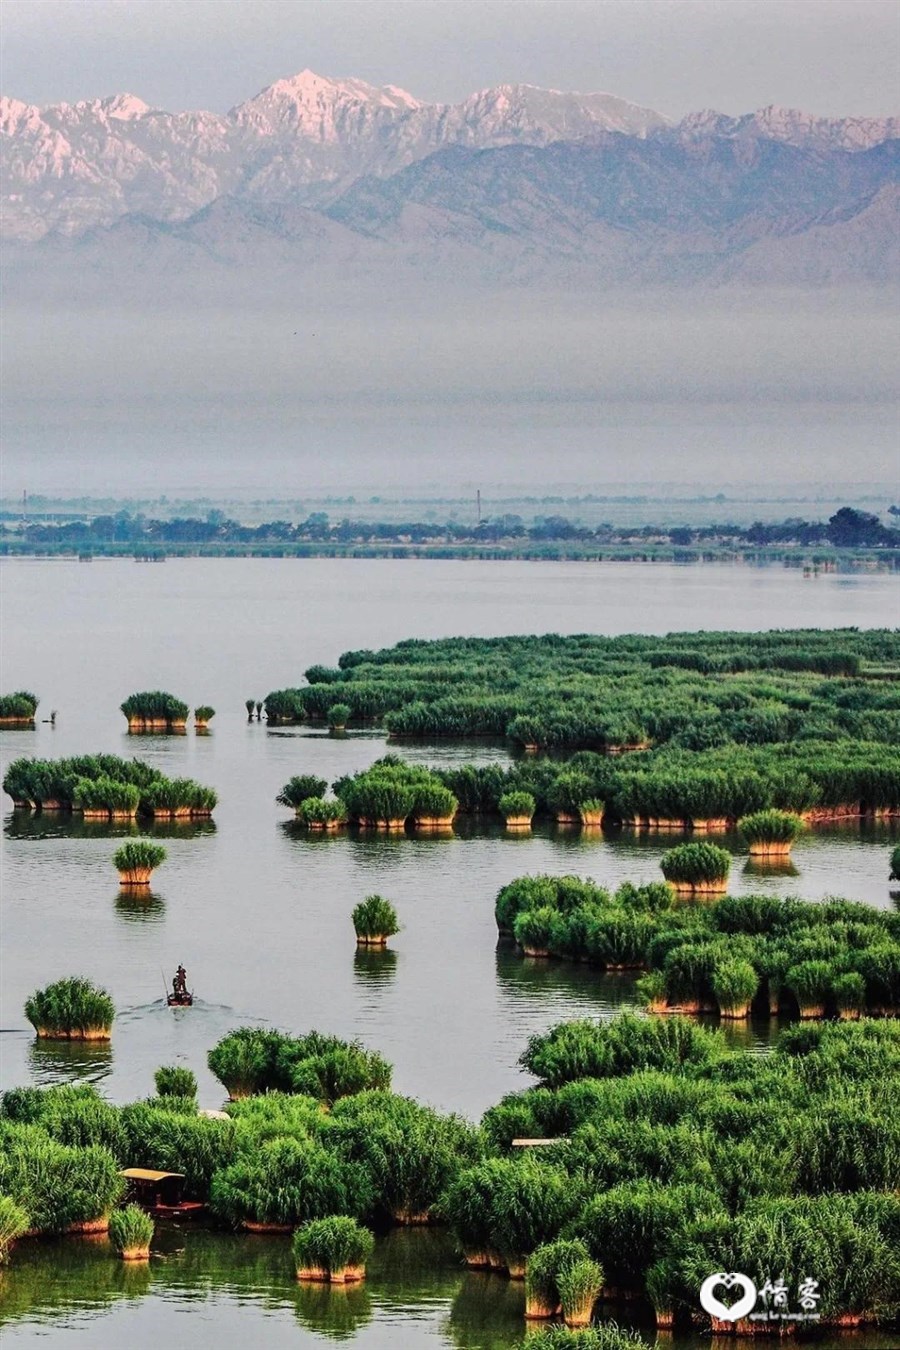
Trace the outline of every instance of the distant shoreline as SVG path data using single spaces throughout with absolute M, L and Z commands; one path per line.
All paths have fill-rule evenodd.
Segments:
M 150 563 L 183 556 L 529 561 L 632 562 L 780 564 L 809 570 L 900 569 L 900 529 L 892 525 L 900 510 L 895 504 L 886 509 L 887 525 L 878 515 L 842 505 L 825 521 L 791 517 L 778 522 L 755 521 L 745 527 L 728 520 L 705 524 L 590 524 L 556 513 L 525 519 L 517 513 L 482 512 L 481 496 L 477 497 L 477 520 L 368 520 L 347 516 L 335 521 L 325 512 L 311 512 L 302 519 L 282 517 L 251 524 L 226 516 L 223 510 L 164 518 L 126 511 L 64 518 L 48 514 L 0 515 L 0 556 L 69 556 L 86 562 L 96 557 L 129 557 Z
M 49 561 L 135 561 L 149 564 L 187 558 L 376 561 L 432 561 L 593 563 L 598 565 L 614 563 L 675 564 L 686 567 L 707 565 L 730 566 L 780 566 L 814 575 L 841 573 L 900 573 L 900 549 L 807 549 L 799 545 L 737 550 L 727 548 L 702 550 L 662 546 L 587 548 L 552 546 L 544 548 L 506 549 L 498 547 L 405 545 L 392 543 L 379 546 L 301 545 L 209 545 L 195 544 L 173 545 L 157 551 L 135 550 L 133 546 L 99 545 L 86 552 L 62 547 L 52 549 L 0 543 L 0 560 L 27 559 Z

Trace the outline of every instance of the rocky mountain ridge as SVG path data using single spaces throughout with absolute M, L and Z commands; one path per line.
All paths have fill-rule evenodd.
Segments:
M 900 233 L 898 229 L 900 118 L 822 118 L 774 106 L 740 117 L 700 111 L 673 125 L 657 113 L 607 94 L 573 94 L 521 85 L 497 86 L 454 105 L 427 104 L 398 87 L 327 78 L 305 71 L 275 83 L 223 115 L 210 112 L 171 113 L 152 108 L 132 93 L 39 109 L 10 98 L 0 99 L 4 234 L 14 262 L 29 253 L 68 264 L 76 255 L 99 271 L 110 265 L 185 268 L 194 265 L 313 267 L 408 262 L 419 268 L 472 269 L 524 279 L 602 277 L 614 282 L 740 279 L 817 284 L 838 281 L 880 282 L 900 278 Z
M 508 84 L 478 93 L 457 105 L 428 104 L 393 86 L 378 88 L 359 80 L 331 80 L 309 71 L 278 81 L 224 115 L 204 111 L 172 113 L 150 107 L 133 94 L 39 108 L 8 97 L 0 98 L 0 171 L 3 181 L 3 225 L 5 236 L 31 242 L 54 230 L 73 236 L 137 212 L 172 221 L 186 218 L 221 195 L 234 195 L 257 200 L 292 200 L 317 204 L 332 199 L 363 174 L 387 175 L 450 144 L 482 148 L 513 143 L 542 144 L 608 130 L 640 136 L 667 124 L 660 115 L 607 94 L 570 94 Z

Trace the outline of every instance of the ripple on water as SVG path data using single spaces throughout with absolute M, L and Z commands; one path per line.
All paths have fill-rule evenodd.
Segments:
M 112 1074 L 114 1062 L 114 1054 L 111 1042 L 56 1041 L 43 1038 L 34 1037 L 27 1048 L 28 1061 L 33 1081 L 41 1086 L 82 1081 L 100 1084 Z

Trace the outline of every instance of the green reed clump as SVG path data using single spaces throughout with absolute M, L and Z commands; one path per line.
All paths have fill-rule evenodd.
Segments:
M 31 994 L 25 1005 L 25 1015 L 41 1037 L 73 1039 L 109 1039 L 115 1012 L 112 1000 L 106 991 L 98 988 L 85 978 L 67 977 Z
M 105 1147 L 117 1157 L 122 1156 L 124 1134 L 119 1110 L 103 1099 L 92 1084 L 61 1084 L 45 1088 L 25 1087 L 7 1090 L 0 1100 L 0 1119 L 23 1124 L 37 1124 L 53 1139 L 66 1145 L 84 1147 L 95 1145 Z
M 614 894 L 580 877 L 520 877 L 501 888 L 494 905 L 499 934 L 512 937 L 525 955 L 587 962 L 605 970 L 644 969 L 636 991 L 651 1011 L 716 1012 L 726 1018 L 747 1017 L 752 1007 L 773 1016 L 795 1009 L 802 989 L 788 973 L 810 961 L 819 963 L 820 997 L 805 1001 L 809 1015 L 855 1015 L 854 1009 L 893 1017 L 900 1009 L 900 926 L 893 915 L 860 903 L 835 898 L 818 904 L 766 895 L 727 896 L 711 906 L 682 906 L 663 882 L 641 887 L 624 882 Z
M 218 1217 L 237 1226 L 243 1224 L 291 1227 L 310 1219 L 342 1214 L 360 1217 L 372 1206 L 372 1186 L 362 1165 L 345 1160 L 310 1138 L 275 1138 L 261 1143 L 251 1151 L 240 1154 L 232 1163 L 212 1177 L 209 1205 Z
M 711 975 L 711 989 L 720 1013 L 728 1018 L 744 1018 L 749 1016 L 752 1001 L 759 987 L 760 980 L 752 962 L 735 957 L 721 959 L 715 963 Z
M 589 1324 L 594 1304 L 602 1289 L 604 1277 L 603 1270 L 599 1263 L 587 1257 L 567 1263 L 559 1272 L 557 1278 L 562 1312 L 565 1323 L 570 1326 L 581 1327 Z
M 725 1052 L 725 1042 L 721 1033 L 704 1028 L 687 1018 L 675 1017 L 659 1020 L 652 1020 L 625 1013 L 606 1023 L 579 1021 L 562 1023 L 548 1031 L 531 1037 L 518 1063 L 548 1087 L 557 1088 L 581 1078 L 604 1078 L 649 1069 L 677 1072 L 689 1064 L 699 1068 L 714 1064 Z
M 416 822 L 423 820 L 452 820 L 458 808 L 458 801 L 450 789 L 437 782 L 424 784 L 417 788 L 413 812 Z
M 345 824 L 348 819 L 348 812 L 343 802 L 337 798 L 307 797 L 296 807 L 296 814 L 300 823 L 311 829 L 333 829 Z
M 708 843 L 692 842 L 676 846 L 662 854 L 660 866 L 666 880 L 677 885 L 704 886 L 721 884 L 727 880 L 731 864 L 731 856 L 727 850 Z
M 120 710 L 130 720 L 162 721 L 170 725 L 184 723 L 189 713 L 189 705 L 166 691 L 145 691 L 132 694 L 120 705 Z
M 140 839 L 127 841 L 116 850 L 113 856 L 113 864 L 119 873 L 121 884 L 131 886 L 148 886 L 153 870 L 165 861 L 167 854 L 164 847 L 148 840 Z
M 389 1088 L 391 1066 L 376 1052 L 367 1050 L 357 1042 L 349 1042 L 314 1031 L 298 1038 L 257 1027 L 244 1027 L 229 1033 L 208 1053 L 209 1068 L 234 1098 L 272 1090 L 305 1094 L 330 1106 L 341 1097 L 368 1090 Z
M 236 1150 L 236 1128 L 233 1121 L 199 1116 L 193 1099 L 160 1097 L 148 1102 L 134 1102 L 121 1109 L 121 1118 L 126 1139 L 123 1160 L 128 1166 L 147 1167 L 184 1174 L 185 1199 L 207 1200 L 213 1175 L 233 1161 Z
M 78 1225 L 95 1222 L 107 1215 L 122 1195 L 125 1183 L 119 1172 L 119 1163 L 107 1149 L 100 1147 L 75 1147 L 57 1143 L 36 1126 L 10 1126 L 4 1131 L 0 1153 L 0 1192 L 12 1198 L 28 1215 L 29 1229 L 41 1233 L 61 1233 Z
M 355 1278 L 362 1278 L 366 1263 L 374 1249 L 374 1237 L 371 1231 L 361 1226 L 350 1217 L 334 1215 L 305 1223 L 295 1232 L 292 1243 L 292 1250 L 299 1277 L 330 1278 L 351 1275 Z
M 113 863 L 119 870 L 126 871 L 139 868 L 153 869 L 161 865 L 167 856 L 165 848 L 148 840 L 128 840 L 113 855 Z
M 371 941 L 384 941 L 399 931 L 399 924 L 396 911 L 391 902 L 374 893 L 358 903 L 353 909 L 352 920 L 357 937 Z
M 243 1027 L 233 1031 L 221 1039 L 208 1055 L 208 1068 L 221 1081 L 232 1098 L 237 1099 L 274 1087 L 276 1057 L 283 1039 L 279 1033 L 256 1027 Z
M 312 798 L 323 799 L 327 789 L 327 781 L 312 774 L 294 775 L 284 786 L 276 798 L 278 804 L 297 810 L 307 800 Z
M 117 813 L 146 815 L 167 814 L 207 816 L 218 801 L 214 790 L 189 780 L 169 780 L 154 767 L 140 760 L 126 760 L 113 755 L 101 754 L 76 756 L 57 760 L 18 759 L 9 764 L 2 786 L 18 805 L 37 810 L 101 810 L 109 814 Z M 134 788 L 139 792 L 135 801 Z
M 154 1231 L 154 1223 L 152 1218 L 136 1204 L 129 1204 L 124 1207 L 113 1211 L 109 1220 L 109 1239 L 114 1249 L 125 1259 L 144 1259 L 149 1256 L 149 1250 Z
M 743 817 L 738 823 L 738 828 L 748 846 L 771 844 L 790 845 L 802 834 L 805 827 L 803 820 L 795 814 L 779 810 L 769 809 Z
M 29 721 L 33 721 L 39 702 L 38 697 L 27 691 L 18 691 L 9 695 L 0 695 L 0 719 Z
M 193 1071 L 183 1066 L 162 1066 L 155 1071 L 154 1080 L 156 1091 L 159 1097 L 196 1098 L 198 1086 L 196 1076 Z
M 118 781 L 108 776 L 102 776 L 95 779 L 79 778 L 75 780 L 73 799 L 73 808 L 86 812 L 103 812 L 109 815 L 121 815 L 134 816 L 137 812 L 141 797 L 141 789 L 135 784 Z
M 408 1224 L 429 1222 L 444 1190 L 464 1168 L 480 1158 L 483 1145 L 476 1130 L 459 1116 L 445 1116 L 412 1100 L 383 1091 L 369 1091 L 342 1099 L 335 1106 L 331 1116 L 330 1138 L 341 1155 L 363 1164 L 374 1188 L 375 1203 L 380 1213 L 396 1223 Z
M 528 1155 L 514 1158 L 490 1158 L 462 1171 L 448 1187 L 441 1202 L 440 1213 L 469 1262 L 479 1264 L 484 1253 L 494 1253 L 494 1263 L 523 1274 L 527 1256 L 542 1244 L 557 1238 L 567 1223 L 572 1220 L 584 1198 L 582 1186 L 559 1165 Z
M 526 819 L 530 822 L 536 810 L 536 800 L 530 793 L 521 791 L 515 791 L 502 794 L 497 804 L 499 811 L 506 820 Z
M 365 771 L 339 779 L 333 785 L 334 792 L 346 805 L 350 819 L 362 824 L 394 829 L 412 818 L 448 817 L 455 813 L 457 803 L 438 775 L 423 767 L 406 763 L 394 755 L 386 755 Z
M 589 1253 L 585 1244 L 577 1240 L 560 1239 L 539 1246 L 528 1256 L 525 1275 L 526 1318 L 549 1318 L 555 1316 L 561 1308 L 560 1276 L 572 1266 L 589 1259 Z
M 211 814 L 219 799 L 215 790 L 188 779 L 163 779 L 149 785 L 142 793 L 141 807 L 144 812 L 161 817 L 205 817 Z

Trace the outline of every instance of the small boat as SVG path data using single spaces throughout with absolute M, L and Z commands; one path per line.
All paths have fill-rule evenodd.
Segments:
M 164 1218 L 182 1218 L 199 1217 L 206 1212 L 206 1204 L 196 1201 L 183 1200 L 184 1175 L 152 1169 L 128 1168 L 120 1173 L 126 1180 L 128 1198 L 155 1217 Z
M 167 1005 L 170 1007 L 190 1007 L 193 1003 L 193 994 L 189 991 L 185 991 L 181 993 L 171 993 L 167 995 Z

